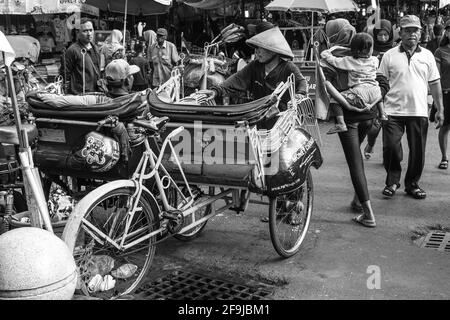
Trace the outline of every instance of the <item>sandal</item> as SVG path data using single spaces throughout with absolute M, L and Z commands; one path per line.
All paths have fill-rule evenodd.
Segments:
M 372 228 L 376 227 L 376 222 L 373 220 L 366 219 L 364 218 L 364 214 L 362 214 L 358 216 L 353 218 L 352 221 L 353 221 L 366 227 Z
M 392 198 L 395 194 L 398 188 L 399 190 L 400 186 L 400 183 L 396 183 L 391 186 L 385 186 L 382 192 L 382 193 L 384 196 Z
M 411 188 L 405 188 L 405 192 L 412 197 L 416 199 L 425 199 L 426 197 L 426 192 L 422 189 L 421 189 L 417 183 L 413 183 L 411 186 Z
M 347 126 L 344 124 L 337 124 L 333 127 L 331 127 L 327 133 L 329 135 L 337 133 L 344 132 L 348 131 Z
M 445 159 L 443 161 L 442 159 L 438 167 L 440 169 L 448 169 L 449 160 Z
M 362 205 L 358 204 L 354 201 L 352 199 L 350 206 L 351 210 L 358 213 L 362 213 L 363 212 L 363 208 Z

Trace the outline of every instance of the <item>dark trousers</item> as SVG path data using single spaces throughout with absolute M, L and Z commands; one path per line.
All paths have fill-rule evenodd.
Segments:
M 405 177 L 405 188 L 410 188 L 412 183 L 418 183 L 424 168 L 426 143 L 428 128 L 428 118 L 424 117 L 390 117 L 383 125 L 383 161 L 385 169 L 387 173 L 386 181 L 386 185 L 390 186 L 400 182 L 401 174 L 401 162 L 403 159 L 403 151 L 401 141 L 406 130 L 406 132 L 409 149 L 409 154 L 407 171 Z
M 380 121 L 377 119 L 376 119 L 370 129 L 367 134 L 368 145 L 373 148 L 375 146 L 376 140 L 378 136 L 382 126 Z
M 373 123 L 374 119 L 353 123 L 347 123 L 347 127 L 348 131 L 339 133 L 339 136 L 346 160 L 348 165 L 353 186 L 360 202 L 364 202 L 370 200 L 365 172 L 364 169 L 364 163 L 361 151 L 361 145 Z

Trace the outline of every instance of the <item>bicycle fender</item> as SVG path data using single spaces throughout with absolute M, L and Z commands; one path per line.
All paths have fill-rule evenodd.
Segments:
M 116 180 L 107 183 L 91 191 L 77 203 L 72 213 L 68 219 L 61 238 L 66 244 L 72 253 L 75 246 L 76 235 L 82 219 L 94 201 L 100 197 L 116 189 L 123 188 L 135 188 L 135 183 L 130 180 Z M 154 216 L 155 222 L 159 221 L 160 210 L 157 201 L 151 192 L 143 185 L 142 195 L 149 201 Z

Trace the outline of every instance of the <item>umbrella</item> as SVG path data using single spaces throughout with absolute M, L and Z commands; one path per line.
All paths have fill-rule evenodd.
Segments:
M 308 11 L 326 13 L 331 13 L 349 11 L 358 11 L 358 6 L 354 1 L 350 0 L 275 0 L 265 7 L 267 11 L 285 11 L 289 10 L 294 11 Z M 312 14 L 311 29 L 311 42 L 314 36 L 314 14 Z
M 40 217 L 41 217 L 47 230 L 53 232 L 46 202 L 37 168 L 34 168 L 31 149 L 28 143 L 28 137 L 26 132 L 22 127 L 20 115 L 16 97 L 13 78 L 10 66 L 15 59 L 16 55 L 11 45 L 8 41 L 4 34 L 0 30 L 0 51 L 2 59 L 0 59 L 4 62 L 7 75 L 7 81 L 10 89 L 12 106 L 13 106 L 16 127 L 18 135 L 20 150 L 19 155 L 21 162 L 21 166 L 24 176 L 25 187 L 28 195 L 32 195 L 34 199 L 27 197 L 29 201 L 29 207 L 32 212 L 32 216 L 34 216 L 35 211 L 40 213 Z
M 311 11 L 316 12 L 331 13 L 347 11 L 356 11 L 358 8 L 357 4 L 351 0 L 275 0 L 265 7 L 268 11 L 285 11 L 289 10 L 294 11 Z

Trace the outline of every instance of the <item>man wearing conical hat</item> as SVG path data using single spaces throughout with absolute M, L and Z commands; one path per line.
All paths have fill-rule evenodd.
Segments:
M 290 75 L 294 73 L 295 81 L 296 93 L 305 95 L 307 91 L 307 86 L 306 81 L 299 69 L 294 63 L 290 61 L 294 56 L 286 40 L 278 27 L 274 27 L 257 34 L 245 42 L 255 48 L 255 53 L 256 59 L 243 68 L 243 69 L 231 76 L 221 84 L 210 88 L 216 93 L 216 97 L 229 96 L 235 96 L 237 92 L 244 92 L 249 91 L 255 100 L 271 94 L 280 82 L 286 82 Z M 280 108 L 282 111 L 289 99 L 288 93 L 286 93 L 281 100 Z

